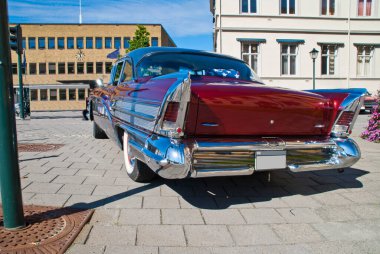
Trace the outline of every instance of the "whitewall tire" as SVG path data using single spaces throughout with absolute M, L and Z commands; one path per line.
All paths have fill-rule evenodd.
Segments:
M 132 157 L 131 148 L 129 144 L 129 136 L 127 132 L 124 132 L 123 137 L 123 152 L 125 164 L 125 166 L 128 176 L 133 180 L 137 182 L 148 182 L 155 178 L 157 176 L 156 175 L 147 165 L 136 158 Z
M 128 174 L 132 174 L 133 170 L 133 161 L 131 161 L 130 154 L 129 154 L 130 152 L 128 142 L 128 136 L 127 132 L 124 132 L 123 141 L 124 154 L 125 166 L 126 170 Z

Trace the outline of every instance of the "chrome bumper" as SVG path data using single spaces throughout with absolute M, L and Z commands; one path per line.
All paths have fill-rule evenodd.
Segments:
M 344 139 L 332 138 L 328 140 L 318 141 L 310 141 L 300 140 L 286 141 L 276 138 L 265 138 L 247 141 L 247 142 L 223 140 L 188 140 L 180 141 L 160 136 L 154 134 L 149 136 L 142 132 L 129 128 L 123 128 L 127 130 L 131 138 L 130 142 L 135 157 L 147 164 L 150 168 L 163 178 L 172 179 L 177 179 L 191 177 L 233 176 L 244 175 L 250 175 L 257 171 L 265 171 L 255 169 L 255 153 L 259 151 L 286 151 L 286 168 L 294 172 L 335 169 L 350 167 L 360 159 L 361 155 L 358 145 L 351 138 Z

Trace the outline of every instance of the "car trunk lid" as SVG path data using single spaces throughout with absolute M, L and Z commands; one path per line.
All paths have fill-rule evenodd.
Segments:
M 337 111 L 338 103 L 334 103 L 334 100 L 315 94 L 308 92 L 296 91 L 283 88 L 269 87 L 249 82 L 224 79 L 221 81 L 211 81 L 203 78 L 198 80 L 194 78 L 191 86 L 192 96 L 198 99 L 198 109 L 195 126 L 192 134 L 210 136 L 216 135 L 231 136 L 243 135 L 258 136 L 283 136 L 328 135 L 332 127 Z

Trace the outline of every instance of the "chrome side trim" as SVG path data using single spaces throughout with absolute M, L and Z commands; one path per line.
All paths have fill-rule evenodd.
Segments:
M 156 119 L 157 113 L 159 109 L 159 105 L 155 104 L 148 104 L 143 101 L 141 104 L 139 99 L 133 100 L 130 99 L 126 100 L 116 100 L 112 108 L 113 110 L 113 116 L 117 117 L 126 123 L 130 123 L 142 128 L 146 129 L 150 131 L 153 131 Z
M 150 115 L 147 115 L 143 113 L 137 112 L 133 110 L 124 109 L 119 107 L 114 107 L 112 108 L 116 111 L 121 111 L 119 112 L 123 113 L 140 118 L 145 120 L 150 121 L 150 122 L 155 120 L 155 117 Z
M 161 101 L 155 100 L 147 99 L 132 97 L 133 98 L 129 97 L 119 96 L 114 99 L 119 102 L 131 103 L 135 103 L 145 105 L 151 105 L 159 107 L 161 105 Z

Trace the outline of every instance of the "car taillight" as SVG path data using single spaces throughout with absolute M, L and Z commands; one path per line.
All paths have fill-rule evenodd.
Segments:
M 354 118 L 355 114 L 355 112 L 349 111 L 344 111 L 338 120 L 336 124 L 339 125 L 341 125 L 350 126 Z
M 345 109 L 340 109 L 344 111 L 339 112 L 336 120 L 334 125 L 332 129 L 332 135 L 336 137 L 344 138 L 350 135 L 352 131 L 352 128 L 354 124 L 364 99 L 360 98 L 355 100 L 345 107 Z
M 164 117 L 164 121 L 175 122 L 177 121 L 178 112 L 179 108 L 179 102 L 169 102 L 167 106 L 166 111 Z

